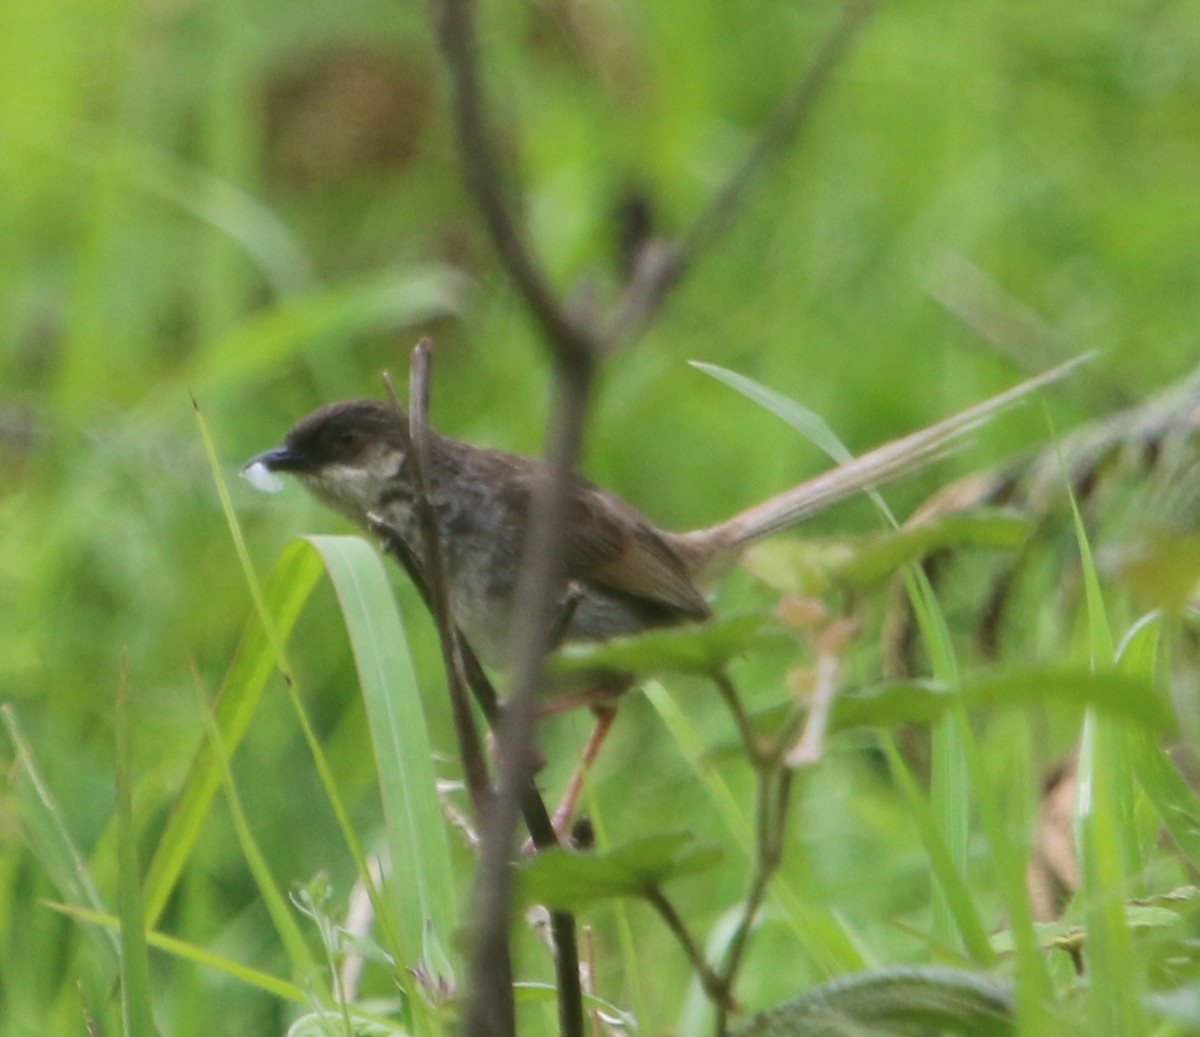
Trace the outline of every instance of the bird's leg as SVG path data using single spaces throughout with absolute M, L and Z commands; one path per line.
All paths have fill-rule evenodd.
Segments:
M 580 758 L 563 797 L 552 818 L 552 825 L 561 845 L 569 845 L 569 838 L 575 810 L 589 770 L 597 758 L 611 728 L 616 715 L 616 704 L 605 704 L 592 706 L 595 723 L 591 734 L 581 753 Z
M 615 717 L 618 697 L 633 683 L 627 678 L 614 675 L 598 675 L 593 685 L 580 692 L 558 698 L 539 709 L 538 722 L 571 710 L 584 707 L 590 708 L 596 719 L 592 732 L 582 751 L 565 793 L 552 818 L 552 825 L 560 844 L 567 847 L 574 812 L 588 772 L 597 758 Z M 528 840 L 522 849 L 525 854 L 533 853 L 534 848 Z

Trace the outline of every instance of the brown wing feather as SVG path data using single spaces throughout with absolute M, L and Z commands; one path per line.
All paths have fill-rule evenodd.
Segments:
M 636 509 L 590 483 L 579 480 L 572 503 L 572 522 L 567 561 L 569 577 L 645 600 L 687 619 L 700 620 L 711 614 L 708 604 L 696 588 L 682 559 L 663 536 Z

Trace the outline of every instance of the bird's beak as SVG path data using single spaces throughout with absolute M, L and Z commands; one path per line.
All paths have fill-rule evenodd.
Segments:
M 305 455 L 293 452 L 286 446 L 281 446 L 263 453 L 249 460 L 243 467 L 244 471 L 256 465 L 260 465 L 272 472 L 289 472 L 304 471 L 311 467 L 311 462 Z
M 282 472 L 302 473 L 311 469 L 311 463 L 308 458 L 283 446 L 263 453 L 247 461 L 241 470 L 241 476 L 257 489 L 269 493 L 276 493 L 284 489 L 284 482 L 277 473 Z

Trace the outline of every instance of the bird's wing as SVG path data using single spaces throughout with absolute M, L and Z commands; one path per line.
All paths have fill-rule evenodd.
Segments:
M 572 494 L 567 561 L 568 576 L 646 601 L 682 619 L 701 620 L 712 615 L 708 604 L 695 586 L 682 559 L 662 534 L 633 507 L 595 486 L 580 479 Z

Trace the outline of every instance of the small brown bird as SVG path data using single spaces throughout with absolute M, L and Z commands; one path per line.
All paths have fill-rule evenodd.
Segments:
M 652 628 L 703 620 L 712 614 L 700 587 L 729 568 L 746 545 L 794 526 L 835 502 L 908 472 L 949 451 L 970 430 L 1032 392 L 1065 375 L 1077 362 L 1068 363 L 1027 381 L 946 421 L 888 444 L 708 528 L 682 533 L 664 532 L 627 502 L 579 477 L 571 485 L 571 523 L 565 575 L 576 594 L 562 640 L 599 641 Z M 428 478 L 430 499 L 436 518 L 454 618 L 481 659 L 502 669 L 510 661 L 508 643 L 518 574 L 526 539 L 532 497 L 543 466 L 537 459 L 481 448 L 431 432 Z M 330 404 L 302 420 L 287 435 L 283 445 L 249 461 L 243 471 L 252 479 L 266 472 L 294 474 L 316 497 L 368 531 L 376 518 L 400 536 L 419 559 L 425 557 L 408 449 L 407 421 L 395 406 L 374 400 L 361 399 Z

